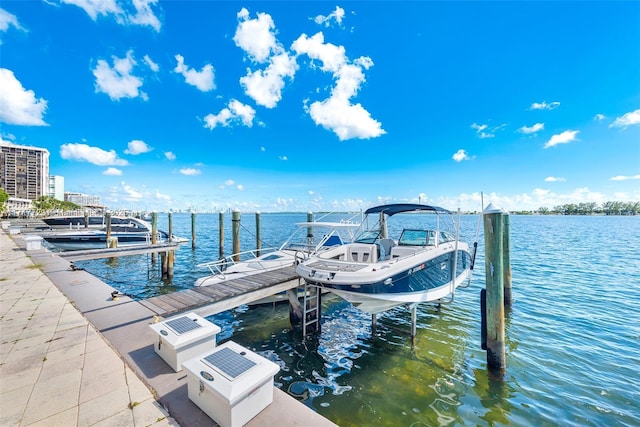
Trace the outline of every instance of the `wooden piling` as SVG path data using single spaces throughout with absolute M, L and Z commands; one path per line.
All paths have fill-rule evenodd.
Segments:
M 504 280 L 503 257 L 503 221 L 504 217 L 502 209 L 496 207 L 490 203 L 483 212 L 484 222 L 485 251 L 486 291 L 486 333 L 487 361 L 489 369 L 504 370 L 506 366 L 504 319 Z
M 84 228 L 88 228 L 89 224 L 89 215 L 88 211 L 85 211 L 84 214 L 84 219 L 85 223 L 84 224 Z
M 503 215 L 503 225 L 504 229 L 503 234 L 503 247 L 504 291 L 504 304 L 506 308 L 510 308 L 512 304 L 512 275 L 510 257 L 510 226 L 509 213 L 505 212 Z
M 255 216 L 256 230 L 256 256 L 260 256 L 261 254 L 261 239 L 260 232 L 261 228 L 260 223 L 260 212 L 256 212 Z
M 233 254 L 238 254 L 240 251 L 240 229 L 241 215 L 239 211 L 232 211 L 232 236 Z M 240 259 L 239 255 L 234 256 L 234 261 L 238 262 Z
M 222 259 L 224 256 L 224 213 L 220 211 L 219 216 L 219 259 Z
M 173 236 L 172 217 L 172 212 L 169 212 L 168 215 L 168 240 L 169 242 L 173 241 Z
M 152 212 L 152 226 L 151 239 L 151 243 L 155 245 L 157 242 L 157 212 Z M 157 257 L 155 253 L 151 253 L 151 263 L 155 265 Z
M 313 243 L 313 228 L 308 226 L 307 231 L 307 243 L 308 243 L 310 247 Z M 313 222 L 313 213 L 308 211 L 307 216 L 307 222 Z
M 191 216 L 191 233 L 192 249 L 196 249 L 196 213 L 192 211 Z
M 152 212 L 152 228 L 151 243 L 156 245 L 157 241 L 157 225 L 158 213 L 156 212 Z
M 105 215 L 106 231 L 106 238 L 108 242 L 111 237 L 111 215 L 108 211 Z

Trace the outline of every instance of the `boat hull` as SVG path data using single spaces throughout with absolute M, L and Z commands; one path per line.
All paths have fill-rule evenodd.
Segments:
M 59 249 L 64 250 L 72 250 L 99 249 L 107 247 L 107 239 L 106 234 L 96 234 L 92 235 L 84 234 L 76 234 L 49 236 L 44 237 L 45 241 Z M 118 246 L 135 245 L 143 245 L 151 243 L 150 233 L 112 233 L 110 237 L 118 239 Z
M 467 249 L 458 250 L 455 282 L 451 280 L 454 257 L 453 250 L 436 255 L 430 259 L 419 262 L 408 260 L 401 263 L 387 262 L 379 263 L 363 272 L 338 272 L 334 274 L 327 270 L 313 270 L 314 264 L 308 265 L 312 272 L 301 272 L 308 284 L 327 289 L 358 307 L 362 311 L 374 314 L 382 312 L 403 304 L 437 301 L 449 295 L 469 277 L 471 257 Z M 369 281 L 358 280 L 359 276 L 368 277 Z

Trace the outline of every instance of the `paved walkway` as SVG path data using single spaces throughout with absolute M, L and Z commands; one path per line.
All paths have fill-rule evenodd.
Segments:
M 29 253 L 18 247 L 4 229 L 0 233 L 0 426 L 174 426 L 178 425 L 159 404 L 145 385 L 86 319 L 78 311 L 30 258 Z

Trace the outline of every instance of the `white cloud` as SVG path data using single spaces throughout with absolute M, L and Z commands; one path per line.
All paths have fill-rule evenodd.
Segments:
M 288 53 L 283 52 L 270 58 L 269 64 L 265 70 L 260 70 L 252 71 L 247 68 L 247 75 L 240 78 L 240 84 L 245 88 L 245 93 L 255 101 L 259 105 L 269 108 L 274 108 L 282 97 L 282 90 L 284 86 L 284 78 L 287 77 L 293 78 L 298 68 L 295 58 L 291 57 Z
M 242 184 L 238 184 L 236 187 L 236 188 L 238 191 L 242 191 L 244 190 L 244 186 Z
M 478 124 L 474 122 L 471 126 L 472 129 L 476 130 L 477 136 L 482 139 L 491 138 L 495 137 L 495 133 L 507 126 L 504 124 L 491 128 L 486 124 Z
M 125 200 L 130 201 L 136 201 L 142 199 L 145 195 L 141 192 L 136 190 L 132 187 L 128 185 L 123 181 L 121 183 L 122 188 L 126 194 L 125 199 Z
M 4 68 L 0 68 L 0 121 L 9 124 L 15 125 L 38 126 L 47 126 L 47 123 L 43 120 L 43 116 L 47 108 L 47 101 L 42 98 L 36 98 L 34 90 L 26 90 L 11 70 Z
M 594 116 L 594 120 L 598 121 L 602 121 L 606 119 L 606 116 L 602 114 L 597 114 Z
M 320 25 L 324 24 L 327 28 L 330 26 L 332 21 L 334 21 L 340 26 L 345 15 L 344 9 L 336 5 L 336 9 L 333 12 L 326 16 L 321 15 L 317 15 L 314 19 L 315 22 Z
M 137 63 L 133 57 L 133 53 L 130 49 L 125 58 L 112 57 L 114 66 L 110 67 L 106 61 L 101 59 L 97 61 L 97 65 L 93 72 L 96 79 L 95 88 L 96 92 L 102 92 L 107 94 L 113 100 L 118 100 L 122 98 L 135 98 L 139 96 L 146 100 L 148 99 L 147 94 L 139 90 L 143 83 L 142 79 L 131 74 L 134 67 Z
M 530 107 L 531 110 L 552 110 L 560 106 L 560 102 L 555 101 L 550 103 L 548 103 L 544 101 L 540 103 L 533 103 Z
M 320 60 L 322 71 L 337 73 L 348 61 L 345 48 L 342 46 L 337 46 L 331 43 L 324 43 L 324 34 L 320 32 L 310 37 L 304 34 L 294 41 L 291 47 L 298 55 L 306 54 L 311 60 Z
M 204 128 L 213 129 L 220 125 L 224 127 L 241 122 L 244 125 L 248 127 L 252 127 L 255 115 L 255 111 L 251 106 L 244 104 L 232 98 L 227 107 L 222 109 L 217 115 L 209 114 L 203 119 L 205 123 Z
M 567 179 L 560 177 L 556 177 L 550 176 L 545 178 L 545 182 L 565 182 L 566 180 Z
M 366 81 L 363 71 L 374 65 L 370 57 L 360 57 L 350 63 L 342 46 L 336 46 L 329 43 L 325 44 L 322 33 L 318 33 L 310 38 L 303 34 L 292 44 L 292 49 L 299 55 L 305 54 L 312 59 L 317 59 L 321 61 L 321 70 L 333 73 L 336 82 L 331 91 L 330 97 L 322 101 L 313 102 L 306 110 L 316 124 L 334 132 L 341 141 L 355 138 L 365 139 L 380 136 L 386 133 L 382 128 L 381 123 L 372 118 L 369 112 L 358 103 L 353 105 L 349 100 L 356 96 L 362 84 Z
M 547 148 L 555 146 L 559 144 L 563 144 L 572 142 L 577 140 L 576 135 L 580 132 L 575 130 L 568 130 L 559 134 L 553 135 L 547 142 L 544 146 L 544 148 Z
M 155 15 L 150 6 L 157 4 L 157 0 L 131 0 L 136 10 L 136 13 L 132 15 L 131 14 L 127 15 L 127 18 L 130 23 L 136 24 L 144 26 L 149 26 L 158 32 L 159 32 L 161 28 L 161 24 L 159 20 Z
M 275 27 L 274 23 L 270 15 L 263 13 L 258 13 L 256 19 L 249 19 L 249 11 L 243 7 L 237 15 L 238 21 L 238 25 L 233 39 L 236 45 L 245 51 L 251 58 L 257 62 L 263 62 L 267 60 L 273 51 L 280 53 L 281 49 L 277 44 L 274 31 Z
M 625 128 L 629 126 L 636 125 L 640 125 L 640 109 L 630 112 L 626 113 L 622 116 L 616 118 L 613 123 L 608 126 L 611 128 L 616 127 Z
M 178 54 L 175 58 L 177 62 L 174 72 L 182 74 L 186 82 L 204 92 L 210 91 L 216 88 L 214 81 L 214 68 L 210 63 L 202 67 L 201 71 L 198 71 L 185 65 L 183 56 Z
M 152 27 L 155 31 L 160 31 L 161 23 L 152 10 L 150 6 L 156 4 L 158 0 L 132 0 L 131 4 L 134 6 L 134 14 L 122 9 L 116 0 L 59 0 L 63 3 L 77 6 L 81 8 L 95 21 L 100 16 L 108 17 L 113 16 L 117 23 L 121 25 L 127 25 L 131 24 Z
M 525 126 L 524 126 L 518 129 L 518 132 L 525 134 L 529 134 L 536 133 L 544 129 L 544 124 L 542 123 L 537 123 L 529 127 Z
M 191 168 L 181 168 L 179 172 L 184 175 L 189 176 L 196 176 L 201 174 L 201 172 L 199 169 Z
M 452 157 L 456 162 L 460 162 L 464 160 L 469 160 L 471 159 L 469 156 L 467 151 L 463 149 L 459 149 L 456 153 L 454 153 Z
M 226 186 L 233 186 L 235 183 L 235 181 L 231 179 L 229 179 L 224 182 L 225 187 Z
M 287 161 L 288 159 L 288 157 L 286 156 L 279 156 L 279 159 L 283 161 Z
M 159 65 L 152 60 L 149 56 L 150 55 L 145 55 L 143 58 L 144 61 L 149 67 L 152 71 L 157 72 L 159 71 Z
M 16 16 L 12 14 L 1 8 L 0 9 L 0 31 L 4 32 L 8 31 L 9 27 L 13 26 L 15 29 L 26 32 L 26 29 L 21 26 Z M 2 43 L 0 39 L 0 44 Z
M 155 198 L 158 200 L 167 202 L 171 201 L 171 197 L 167 195 L 163 194 L 162 194 L 157 190 L 156 189 Z
M 616 181 L 635 180 L 640 180 L 640 175 L 626 176 L 618 175 L 620 176 L 615 176 L 610 178 L 611 181 Z
M 83 161 L 100 166 L 109 166 L 113 165 L 118 166 L 124 166 L 129 164 L 126 160 L 118 158 L 115 150 L 106 151 L 97 147 L 92 147 L 86 144 L 72 143 L 64 144 L 60 147 L 60 157 L 67 160 Z
M 166 159 L 172 161 L 176 159 L 176 155 L 173 152 L 169 151 L 164 153 Z
M 108 176 L 120 176 L 122 175 L 122 171 L 119 169 L 113 167 L 109 167 L 105 171 L 104 170 L 102 174 Z
M 333 96 L 323 101 L 312 103 L 308 110 L 309 114 L 316 124 L 323 126 L 326 129 L 333 131 L 341 141 L 347 140 L 355 138 L 366 139 L 379 136 L 387 133 L 381 127 L 381 123 L 372 118 L 369 112 L 359 104 L 351 105 L 347 99 Z
M 153 150 L 153 148 L 147 145 L 144 141 L 138 140 L 133 140 L 128 143 L 128 148 L 123 152 L 131 155 L 136 155 L 149 152 Z

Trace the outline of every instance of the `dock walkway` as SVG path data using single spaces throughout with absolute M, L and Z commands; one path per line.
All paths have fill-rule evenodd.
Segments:
M 2 329 L 0 380 L 0 426 L 54 425 L 183 426 L 213 427 L 217 424 L 187 397 L 187 376 L 182 371 L 177 373 L 155 353 L 154 346 L 157 336 L 149 326 L 157 314 L 139 302 L 124 296 L 114 300 L 110 295 L 116 290 L 84 270 L 73 270 L 69 261 L 43 248 L 25 252 L 21 235 L 10 236 L 0 230 L 0 301 Z M 334 424 L 278 388 L 274 386 L 273 402 L 248 423 L 246 427 L 293 426 L 336 427 Z M 43 318 L 35 316 L 41 309 Z M 65 374 L 69 368 L 73 374 Z
M 300 286 L 300 280 L 293 265 L 276 270 L 262 272 L 245 278 L 232 279 L 214 286 L 203 286 L 152 297 L 139 302 L 157 315 L 164 317 L 187 311 L 194 312 L 204 317 L 219 313 L 242 305 L 251 303 L 268 296 Z

